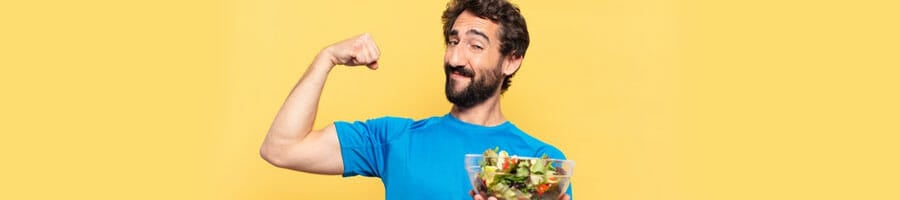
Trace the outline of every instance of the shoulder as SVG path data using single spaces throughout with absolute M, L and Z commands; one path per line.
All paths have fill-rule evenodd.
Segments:
M 336 121 L 334 125 L 340 129 L 346 129 L 346 127 L 354 127 L 358 129 L 364 129 L 369 131 L 384 132 L 404 132 L 400 130 L 420 129 L 439 122 L 441 118 L 436 116 L 417 120 L 411 119 L 413 118 L 394 116 L 380 116 L 382 117 L 371 118 L 366 120 L 354 121 Z
M 371 118 L 366 120 L 352 121 L 335 121 L 334 125 L 339 136 L 346 134 L 354 134 L 369 135 L 395 132 L 399 130 L 406 129 L 412 122 L 412 120 L 408 118 L 388 116 L 383 116 L 385 117 Z
M 439 117 L 430 117 L 416 120 L 411 118 L 394 116 L 382 116 L 384 117 L 373 118 L 366 121 L 366 123 L 371 123 L 389 125 L 396 127 L 402 127 L 412 129 L 425 127 L 437 123 L 442 119 Z
M 357 125 L 362 125 L 373 128 L 383 127 L 384 128 L 389 128 L 387 127 L 393 128 L 406 127 L 414 121 L 409 118 L 393 116 L 381 116 L 383 117 L 371 118 L 363 121 L 347 122 L 342 123 L 351 123 Z
M 437 116 L 433 116 L 431 117 L 425 118 L 413 121 L 411 120 L 410 124 L 410 128 L 413 129 L 418 129 L 425 128 L 438 123 L 442 120 L 442 117 Z
M 367 122 L 384 123 L 412 123 L 414 120 L 410 118 L 395 116 L 381 116 L 383 117 L 372 118 L 367 120 Z
M 513 132 L 521 137 L 534 151 L 533 157 L 541 157 L 546 154 L 549 158 L 558 159 L 567 159 L 564 153 L 559 149 L 553 145 L 545 142 L 528 134 L 521 130 L 517 128 L 513 128 Z
M 554 146 L 549 144 L 545 144 L 545 145 L 538 149 L 538 155 L 541 156 L 546 155 L 550 158 L 555 159 L 565 160 L 567 159 L 564 153 L 560 150 Z

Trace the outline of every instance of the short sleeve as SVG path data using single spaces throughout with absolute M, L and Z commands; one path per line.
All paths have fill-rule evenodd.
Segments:
M 411 121 L 410 119 L 391 117 L 383 117 L 364 121 L 346 122 L 340 121 L 334 122 L 340 146 L 344 169 L 343 176 L 346 177 L 359 175 L 373 177 L 381 177 L 385 164 L 387 152 L 386 152 L 386 146 L 391 139 L 391 137 L 405 132 Z

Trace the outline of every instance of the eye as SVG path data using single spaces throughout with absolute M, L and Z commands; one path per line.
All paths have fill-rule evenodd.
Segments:
M 479 50 L 483 50 L 484 48 L 482 46 L 478 45 L 472 45 L 471 44 L 472 48 Z
M 457 40 L 449 40 L 447 44 L 451 46 L 455 46 L 459 44 L 459 41 Z

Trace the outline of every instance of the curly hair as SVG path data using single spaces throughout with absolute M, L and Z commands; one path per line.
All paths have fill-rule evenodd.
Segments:
M 504 56 L 510 56 L 523 57 L 529 45 L 529 36 L 525 20 L 518 7 L 505 0 L 452 0 L 447 4 L 447 8 L 442 15 L 444 41 L 446 45 L 449 41 L 450 32 L 458 16 L 466 10 L 478 17 L 490 20 L 500 25 L 499 33 L 500 41 L 500 53 Z M 505 92 L 511 85 L 511 78 L 517 72 L 513 72 L 512 74 L 505 76 L 501 88 L 501 92 Z

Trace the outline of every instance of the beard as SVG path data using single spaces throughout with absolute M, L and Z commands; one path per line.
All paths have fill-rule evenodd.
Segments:
M 445 73 L 446 77 L 445 88 L 445 93 L 448 100 L 456 106 L 464 108 L 471 108 L 471 107 L 482 103 L 493 96 L 503 81 L 503 75 L 500 71 L 498 65 L 490 70 L 480 71 L 481 76 L 478 76 L 473 70 L 462 67 L 454 67 L 446 63 L 445 64 Z M 450 77 L 453 72 L 457 72 L 458 74 L 471 79 L 470 84 L 460 91 L 455 91 L 454 89 L 457 84 L 462 84 Z

